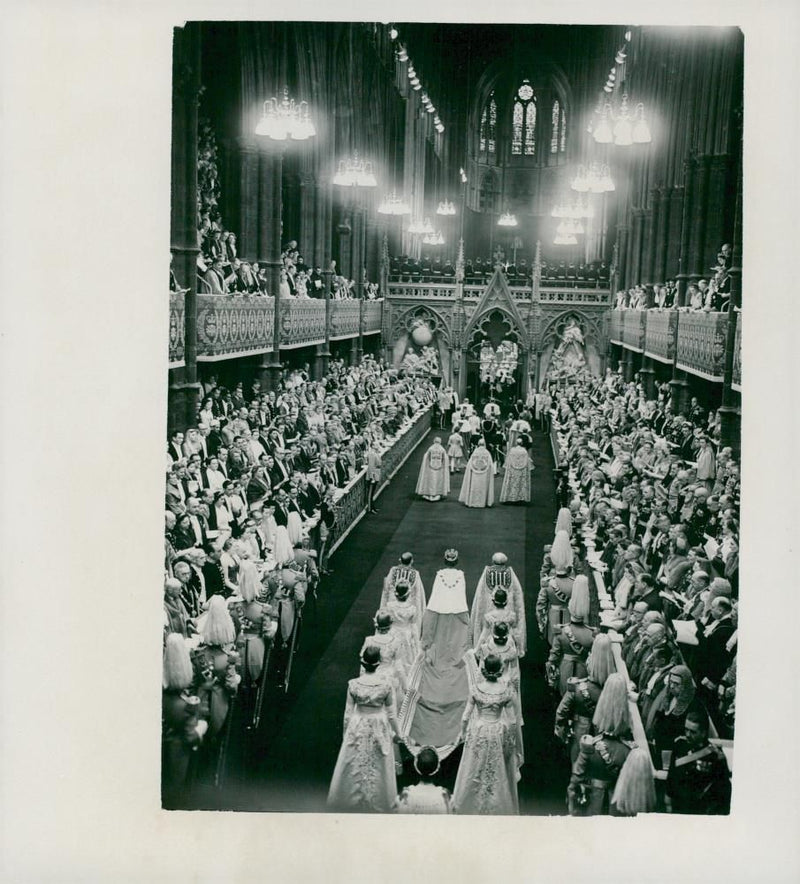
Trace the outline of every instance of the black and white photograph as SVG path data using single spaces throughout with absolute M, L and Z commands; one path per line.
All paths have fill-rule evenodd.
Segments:
M 739 611 L 743 77 L 744 39 L 741 29 L 598 25 L 239 21 L 187 23 L 174 31 L 168 433 L 166 453 L 162 798 L 164 808 L 507 815 L 729 814 L 734 771 Z
M 0 29 L 0 523 L 3 663 L 0 738 L 0 879 L 23 884 L 260 881 L 391 884 L 418 880 L 646 884 L 790 884 L 800 873 L 796 609 L 798 389 L 795 290 L 800 7 L 788 0 L 705 0 L 454 4 L 269 4 L 251 0 L 10 1 Z

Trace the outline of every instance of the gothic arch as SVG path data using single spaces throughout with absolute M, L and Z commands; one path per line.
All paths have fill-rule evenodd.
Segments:
M 410 333 L 418 320 L 426 321 L 434 335 L 438 335 L 447 348 L 451 346 L 451 332 L 447 318 L 437 310 L 427 305 L 415 305 L 400 312 L 392 321 L 391 342 L 395 343 L 401 334 Z
M 600 347 L 603 343 L 602 331 L 598 325 L 596 319 L 578 310 L 570 309 L 561 312 L 551 318 L 545 326 L 541 336 L 539 349 L 543 349 L 550 343 L 560 340 L 561 331 L 570 321 L 574 319 L 586 339 L 593 341 L 596 346 Z
M 473 315 L 464 332 L 463 339 L 466 351 L 476 344 L 479 339 L 478 335 L 485 335 L 487 325 L 495 320 L 508 328 L 507 335 L 514 337 L 522 350 L 527 350 L 528 341 L 524 329 L 513 315 L 501 306 L 494 304 L 486 309 Z

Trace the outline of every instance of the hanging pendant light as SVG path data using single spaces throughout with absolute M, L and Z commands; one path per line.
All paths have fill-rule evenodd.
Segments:
M 289 139 L 297 141 L 303 141 L 316 135 L 316 130 L 311 119 L 308 103 L 304 101 L 296 103 L 294 99 L 289 99 L 288 87 L 284 87 L 280 101 L 276 96 L 263 102 L 262 116 L 255 129 L 255 134 L 276 141 L 285 141 Z
M 500 217 L 498 221 L 498 226 L 509 227 L 516 227 L 518 224 L 515 214 L 507 212 L 504 212 Z
M 640 102 L 637 106 L 635 116 L 635 121 L 633 126 L 632 137 L 633 142 L 637 144 L 643 144 L 650 143 L 652 140 L 650 129 L 644 115 L 644 105 Z
M 611 109 L 610 103 L 604 103 L 600 119 L 594 128 L 593 136 L 595 141 L 602 144 L 611 143 L 614 137 L 610 123 Z
M 613 128 L 614 144 L 618 146 L 629 146 L 633 143 L 632 136 L 632 126 L 628 106 L 628 98 L 627 93 L 623 93 L 622 99 L 618 118 Z

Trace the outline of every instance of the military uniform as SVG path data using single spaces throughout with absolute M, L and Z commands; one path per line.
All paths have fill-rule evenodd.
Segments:
M 671 759 L 666 781 L 666 794 L 671 799 L 672 813 L 703 814 L 729 814 L 731 792 L 730 775 L 723 751 L 709 742 L 694 751 L 683 735 L 674 741 Z
M 540 590 L 536 606 L 536 615 L 540 630 L 546 637 L 549 645 L 553 644 L 556 633 L 555 627 L 567 622 L 569 618 L 567 607 L 571 596 L 574 578 L 558 574 L 544 581 Z
M 569 745 L 571 764 L 577 760 L 581 738 L 585 735 L 591 734 L 593 716 L 603 687 L 587 678 L 573 678 L 568 679 L 566 692 L 562 698 L 556 711 L 555 734 L 563 742 Z
M 585 736 L 581 738 L 578 757 L 574 765 L 568 789 L 568 807 L 570 815 L 577 816 L 599 815 L 607 812 L 620 771 L 631 750 L 636 747 L 636 742 L 604 733 L 596 736 Z
M 557 685 L 560 695 L 564 695 L 567 690 L 568 680 L 573 677 L 584 678 L 587 674 L 586 663 L 596 631 L 582 623 L 570 622 L 562 626 L 560 631 L 555 637 L 547 663 L 548 684 L 552 687 Z

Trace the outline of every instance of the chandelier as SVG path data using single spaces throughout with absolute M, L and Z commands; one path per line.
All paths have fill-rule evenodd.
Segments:
M 643 102 L 638 102 L 632 114 L 629 107 L 627 92 L 623 94 L 619 108 L 615 108 L 610 101 L 604 102 L 601 110 L 596 110 L 594 114 L 600 118 L 590 123 L 590 131 L 595 141 L 602 144 L 614 144 L 618 146 L 630 146 L 634 144 L 644 144 L 652 142 L 652 137 L 645 115 Z
M 377 181 L 373 171 L 372 162 L 361 160 L 354 151 L 353 157 L 339 162 L 338 170 L 333 179 L 333 184 L 340 186 L 377 187 Z
M 436 212 L 437 215 L 446 216 L 454 216 L 456 213 L 456 209 L 453 203 L 447 200 L 444 200 L 438 204 Z
M 392 215 L 405 215 L 410 214 L 411 210 L 407 203 L 402 198 L 397 196 L 394 190 L 384 198 L 377 210 L 379 214 Z
M 424 244 L 433 245 L 442 245 L 446 242 L 441 232 L 434 232 L 436 233 L 431 233 L 424 236 L 423 241 Z
M 575 235 L 563 234 L 557 234 L 553 241 L 557 245 L 577 245 L 577 239 Z
M 305 140 L 316 135 L 316 130 L 311 119 L 307 101 L 296 102 L 289 98 L 288 87 L 284 87 L 281 100 L 274 97 L 265 101 L 263 105 L 262 116 L 254 131 L 256 135 L 268 137 L 276 141 L 284 141 L 288 139 L 299 141 Z
M 557 227 L 557 234 L 560 236 L 575 236 L 585 234 L 585 229 L 582 222 L 578 219 L 570 218 L 566 218 L 561 220 L 561 221 Z
M 516 227 L 518 223 L 515 214 L 511 213 L 505 212 L 500 217 L 498 221 L 498 226 L 511 227 Z
M 418 220 L 414 221 L 409 225 L 408 230 L 409 234 L 428 236 L 432 236 L 434 233 L 434 229 L 430 221 L 427 217 L 423 223 Z
M 579 166 L 577 176 L 571 181 L 571 188 L 580 193 L 602 193 L 614 191 L 615 185 L 611 177 L 609 165 L 592 162 L 588 167 L 583 165 Z
M 584 218 L 589 219 L 594 217 L 595 212 L 593 206 L 588 202 L 588 197 L 578 196 L 577 200 L 573 204 L 568 204 L 563 202 L 556 205 L 551 212 L 551 216 L 557 218 L 572 218 L 577 219 Z

